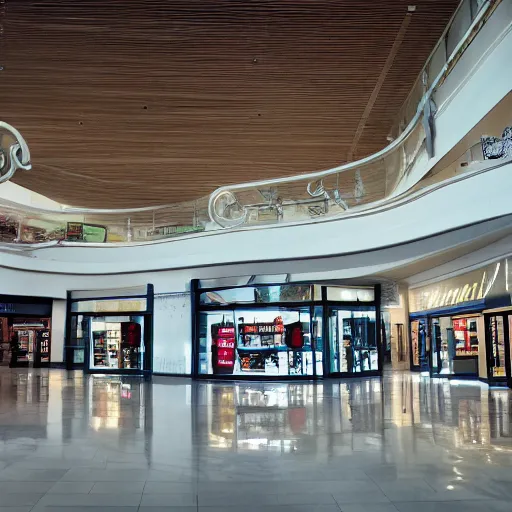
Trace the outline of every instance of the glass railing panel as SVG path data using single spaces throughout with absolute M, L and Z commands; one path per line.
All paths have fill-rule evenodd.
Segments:
M 204 227 L 199 223 L 199 219 L 196 201 L 189 201 L 149 212 L 142 212 L 131 215 L 131 222 L 134 236 L 133 241 L 149 241 L 175 237 L 204 231 Z
M 407 174 L 424 148 L 424 130 L 420 121 L 414 127 L 403 141 L 391 151 L 383 153 L 381 157 L 339 172 L 329 172 L 290 179 L 274 180 L 272 182 L 248 184 L 243 186 L 224 187 L 211 196 L 211 212 L 213 219 L 223 227 L 229 228 L 253 225 L 264 225 L 322 219 L 335 216 L 383 200 L 391 194 L 402 177 Z
M 123 213 L 103 213 L 99 212 L 96 214 L 87 213 L 84 217 L 84 229 L 88 232 L 92 232 L 92 236 L 84 238 L 84 241 L 90 243 L 102 243 L 98 241 L 101 236 L 101 229 L 106 227 L 106 237 L 105 242 L 112 243 L 122 243 L 130 241 L 130 228 L 127 215 Z
M 2 209 L 0 212 L 0 242 L 5 243 L 15 243 L 20 241 L 19 235 L 20 236 L 23 219 L 22 215 L 14 211 L 7 209 Z
M 426 68 L 428 89 L 433 85 L 434 81 L 439 75 L 442 71 L 447 61 L 447 57 L 446 38 L 442 38 L 439 42 L 430 59 Z
M 472 20 L 470 0 L 462 2 L 446 34 L 446 46 L 447 56 L 451 55 L 471 25 Z
M 33 244 L 36 243 L 45 243 L 65 240 L 66 236 L 66 224 L 65 220 L 62 216 L 49 214 L 47 215 L 42 215 L 39 213 L 32 214 L 28 211 L 24 216 L 21 225 L 20 242 Z

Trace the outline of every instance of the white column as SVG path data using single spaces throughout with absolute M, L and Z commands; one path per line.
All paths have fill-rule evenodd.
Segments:
M 50 362 L 53 363 L 62 363 L 64 360 L 64 343 L 65 333 L 66 311 L 66 300 L 54 300 L 52 308 L 51 333 Z

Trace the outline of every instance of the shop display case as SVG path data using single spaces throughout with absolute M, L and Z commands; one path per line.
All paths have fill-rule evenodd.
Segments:
M 135 322 L 116 322 L 92 321 L 92 337 L 90 363 L 90 367 L 94 369 L 102 368 L 115 369 L 140 369 L 141 360 L 141 325 Z
M 238 326 L 238 339 L 237 352 L 240 364 L 240 370 L 243 372 L 264 372 L 267 374 L 283 374 L 288 375 L 291 368 L 294 368 L 292 359 L 290 368 L 288 356 L 288 348 L 285 344 L 285 329 L 281 317 L 276 317 L 275 321 L 271 323 L 240 323 Z
M 92 346 L 91 344 L 92 355 L 91 366 L 96 367 L 109 367 L 108 363 L 107 340 L 107 333 L 105 329 L 93 325 L 92 336 Z
M 120 324 L 120 329 L 117 347 L 120 343 L 121 355 L 120 367 L 127 369 L 142 369 L 142 356 L 141 345 L 142 337 L 141 333 L 142 329 L 140 324 L 136 322 L 124 322 Z
M 281 378 L 312 378 L 341 374 L 345 376 L 353 374 L 379 375 L 382 370 L 380 347 L 382 330 L 379 299 L 381 287 L 345 287 L 298 284 L 249 285 L 221 288 L 200 287 L 205 284 L 194 280 L 192 286 L 195 309 L 194 336 L 196 364 L 194 374 L 198 376 L 228 376 L 259 380 L 271 380 Z
M 478 356 L 478 349 L 477 318 L 475 317 L 468 318 L 453 319 L 453 327 L 456 346 L 456 356 Z
M 107 329 L 106 334 L 106 343 L 107 363 L 109 368 L 119 368 L 119 356 L 120 352 L 121 332 L 121 323 L 107 323 L 106 326 Z
M 460 317 L 444 316 L 431 318 L 430 325 L 431 350 L 430 361 L 431 374 L 439 375 L 478 375 L 478 337 L 477 326 L 479 314 Z
M 329 318 L 329 324 L 331 348 L 331 369 L 332 373 L 351 374 L 371 373 L 379 371 L 379 354 L 377 342 L 376 319 L 375 311 L 366 306 L 362 309 L 356 308 L 349 309 L 331 308 Z
M 17 364 L 20 366 L 27 364 L 33 360 L 34 336 L 34 332 L 31 330 L 19 330 L 17 331 L 19 350 L 18 348 L 17 360 Z

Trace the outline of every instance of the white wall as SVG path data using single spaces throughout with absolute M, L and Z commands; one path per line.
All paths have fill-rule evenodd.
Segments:
M 390 313 L 391 319 L 391 356 L 392 368 L 396 370 L 406 370 L 410 369 L 409 338 L 409 321 L 408 298 L 408 288 L 405 286 L 399 286 L 400 302 L 400 307 L 392 307 L 385 309 Z M 402 324 L 403 361 L 398 361 L 398 331 L 397 324 Z
M 479 344 L 478 345 L 479 356 L 478 357 L 478 368 L 479 378 L 488 379 L 487 371 L 488 371 L 487 367 L 486 338 L 484 317 L 482 316 L 477 319 L 477 332 Z
M 4 200 L 3 203 L 16 203 L 23 206 L 56 210 L 60 210 L 61 204 L 46 197 L 23 187 L 12 182 L 9 181 L 4 183 L 0 184 L 0 200 Z M 29 171 L 23 171 L 19 170 L 16 172 L 31 172 Z
M 185 293 L 156 296 L 154 302 L 153 356 L 153 373 L 179 374 L 191 374 L 192 332 L 191 295 Z
M 54 300 L 52 308 L 51 333 L 51 350 L 50 359 L 51 363 L 60 363 L 64 361 L 65 330 L 66 312 L 66 300 Z

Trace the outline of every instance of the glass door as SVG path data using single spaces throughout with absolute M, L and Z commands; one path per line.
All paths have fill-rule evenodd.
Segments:
M 426 372 L 430 372 L 430 364 L 429 362 L 430 352 L 428 330 L 428 323 L 427 318 L 421 318 L 410 321 L 410 346 L 411 370 Z
M 374 306 L 356 306 L 354 307 L 330 307 L 328 317 L 329 349 L 330 359 L 329 363 L 330 373 L 350 375 L 357 374 L 374 374 L 380 371 L 380 362 L 378 340 L 378 335 L 376 327 L 376 312 Z
M 509 359 L 509 366 L 508 381 L 509 387 L 512 387 L 512 314 L 508 314 L 506 318 L 507 325 L 508 327 L 508 339 Z
M 486 317 L 487 343 L 488 373 L 489 381 L 502 382 L 507 381 L 510 377 L 510 338 L 509 333 L 510 319 L 508 314 L 497 314 L 495 315 L 490 315 Z
M 312 306 L 313 310 L 311 332 L 312 341 L 315 364 L 314 370 L 314 375 L 320 377 L 324 376 L 324 356 L 323 311 L 323 306 Z M 327 372 L 327 367 L 325 369 Z
M 145 345 L 144 340 L 144 317 L 139 316 L 91 317 L 82 319 L 82 330 L 89 333 L 88 362 L 88 370 L 105 370 L 114 372 L 118 370 L 129 371 L 140 371 L 144 370 Z M 84 321 L 87 325 L 85 329 L 83 327 Z

